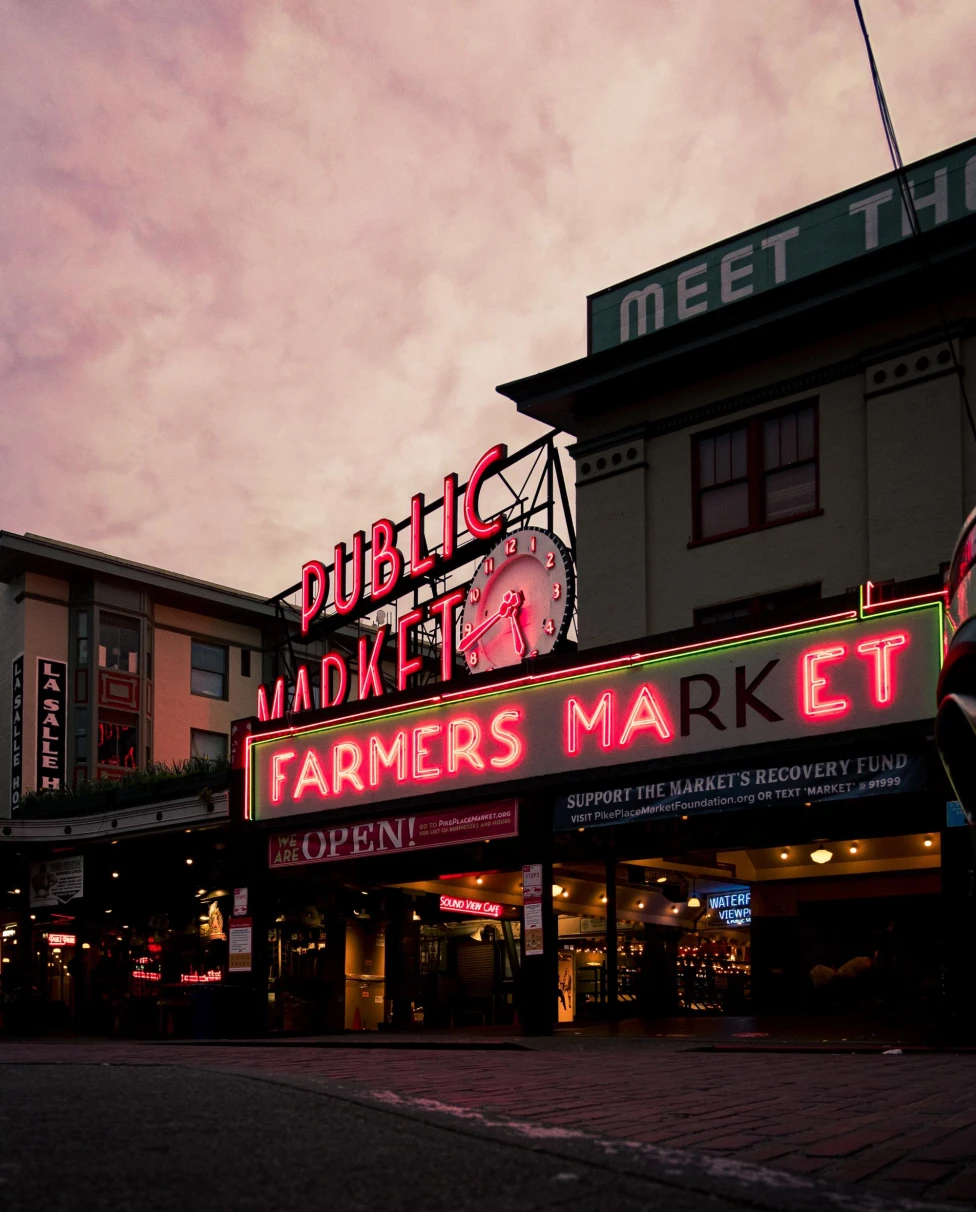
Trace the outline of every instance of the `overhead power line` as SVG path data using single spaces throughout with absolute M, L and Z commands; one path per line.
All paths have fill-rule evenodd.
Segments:
M 905 170 L 892 118 L 889 110 L 862 9 L 860 0 L 853 0 L 869 63 L 875 93 L 878 104 L 887 145 L 898 183 L 904 213 L 907 217 L 913 237 L 920 237 L 922 233 L 910 186 Z M 931 277 L 931 267 L 927 256 L 923 254 L 923 261 L 933 301 L 946 337 L 954 371 L 958 382 L 971 432 L 976 441 L 976 428 L 961 365 L 957 357 L 955 345 L 944 309 Z

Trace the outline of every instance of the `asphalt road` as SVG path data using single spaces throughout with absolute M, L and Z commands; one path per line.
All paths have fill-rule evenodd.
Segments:
M 650 1212 L 724 1212 L 728 1209 L 894 1208 L 900 1202 L 838 1193 L 825 1201 L 824 1192 L 801 1180 L 783 1187 L 764 1179 L 761 1170 L 707 1169 L 677 1153 L 674 1162 L 649 1162 L 623 1145 L 596 1144 L 556 1134 L 528 1138 L 484 1122 L 475 1114 L 469 1122 L 403 1107 L 371 1105 L 368 1097 L 318 1083 L 175 1066 L 86 1064 L 5 1064 L 0 1067 L 0 1208 L 8 1212 L 142 1212 L 304 1209 L 448 1212 L 525 1212 L 566 1207 L 574 1212 Z

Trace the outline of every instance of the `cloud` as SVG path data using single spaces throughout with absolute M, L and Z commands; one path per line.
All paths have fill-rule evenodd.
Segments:
M 886 170 L 885 150 L 852 8 L 845 0 L 705 0 L 527 5 L 511 0 L 428 0 L 427 4 L 156 0 L 0 0 L 0 208 L 0 522 L 264 593 L 295 581 L 300 564 L 381 515 L 404 516 L 413 490 L 436 494 L 447 470 L 465 475 L 482 449 L 501 439 L 516 447 L 541 431 L 494 392 L 495 384 L 583 355 L 586 293 Z M 867 16 L 907 160 L 974 134 L 971 64 L 976 12 L 965 0 L 932 5 L 868 1 Z

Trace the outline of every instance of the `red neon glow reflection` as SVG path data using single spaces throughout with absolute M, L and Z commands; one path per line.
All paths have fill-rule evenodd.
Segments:
M 908 636 L 904 633 L 898 633 L 859 643 L 856 650 L 859 655 L 873 658 L 874 676 L 872 682 L 873 695 L 875 704 L 879 706 L 888 705 L 893 700 L 894 694 L 892 662 L 892 652 L 908 645 Z
M 480 917 L 487 917 L 495 919 L 501 918 L 503 914 L 503 906 L 499 904 L 446 895 L 441 894 L 440 899 L 440 908 L 442 912 L 451 913 L 457 913 Z
M 841 644 L 835 646 L 810 650 L 804 653 L 801 660 L 803 688 L 803 712 L 810 719 L 837 717 L 848 713 L 851 708 L 851 702 L 845 695 L 829 699 L 820 696 L 829 683 L 828 678 L 820 673 L 821 666 L 837 662 L 845 658 L 848 650 L 846 645 Z

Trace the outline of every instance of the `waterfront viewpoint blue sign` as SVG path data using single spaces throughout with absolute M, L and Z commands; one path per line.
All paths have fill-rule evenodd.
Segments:
M 588 299 L 589 354 L 596 353 L 675 325 L 905 240 L 912 230 L 897 178 L 889 174 L 592 295 Z M 976 139 L 905 167 L 918 224 L 923 232 L 976 213 Z

